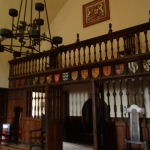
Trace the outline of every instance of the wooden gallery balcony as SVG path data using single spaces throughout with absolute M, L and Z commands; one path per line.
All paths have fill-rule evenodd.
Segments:
M 147 40 L 150 39 L 150 22 L 142 24 L 121 30 L 120 31 L 112 32 L 111 23 L 109 26 L 109 30 L 107 34 L 96 37 L 82 41 L 79 40 L 79 35 L 77 35 L 77 42 L 56 49 L 52 49 L 48 51 L 42 52 L 39 54 L 32 55 L 25 57 L 9 61 L 10 67 L 9 79 L 10 81 L 10 88 L 17 88 L 38 85 L 44 85 L 47 83 L 53 84 L 54 83 L 60 83 L 64 84 L 72 82 L 88 81 L 92 78 L 99 80 L 104 80 L 112 78 L 123 78 L 125 77 L 145 75 L 149 74 L 149 68 L 146 68 L 150 61 L 149 59 L 150 55 L 150 41 Z M 138 63 L 138 72 L 136 67 L 136 66 Z

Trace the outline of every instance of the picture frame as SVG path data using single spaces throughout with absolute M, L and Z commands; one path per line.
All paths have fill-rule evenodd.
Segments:
M 83 5 L 83 27 L 91 26 L 91 25 L 105 21 L 110 19 L 109 3 L 109 0 L 95 0 L 93 1 Z

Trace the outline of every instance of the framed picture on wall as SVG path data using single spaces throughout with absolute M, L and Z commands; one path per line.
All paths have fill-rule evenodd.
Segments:
M 83 5 L 83 27 L 86 27 L 94 24 L 99 23 L 106 20 L 110 19 L 109 4 L 109 0 L 95 0 L 93 1 Z

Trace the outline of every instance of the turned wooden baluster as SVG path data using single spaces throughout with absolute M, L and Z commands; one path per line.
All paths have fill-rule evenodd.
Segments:
M 18 74 L 16 75 L 20 75 L 20 62 L 18 62 Z
M 40 104 L 40 88 L 37 88 L 37 101 L 36 105 L 37 109 L 37 113 L 35 114 L 37 114 L 37 118 L 41 117 L 40 116 L 39 111 L 40 113 L 40 106 L 39 108 Z
M 116 38 L 117 44 L 117 58 L 120 58 L 120 54 L 119 53 L 120 49 L 119 42 L 119 37 Z
M 94 50 L 94 62 L 97 62 L 96 57 L 96 43 L 93 44 Z
M 81 60 L 80 56 L 81 58 L 80 53 L 80 48 L 78 48 L 78 56 L 79 62 L 78 60 L 78 65 L 81 65 Z
M 108 102 L 107 106 L 108 104 L 108 108 L 109 120 L 110 120 L 111 113 L 109 112 L 111 112 L 110 103 L 110 95 L 109 88 L 110 82 L 108 81 L 106 82 L 107 90 L 107 95 L 106 93 L 107 97 L 107 104 Z
M 48 70 L 48 66 L 47 68 L 48 64 L 48 55 L 45 55 L 44 64 L 44 69 L 43 67 L 44 71 Z
M 16 63 L 16 75 L 18 75 L 18 63 Z
M 76 56 L 75 55 L 75 49 L 73 49 L 73 55 L 74 61 L 73 62 L 73 66 L 76 66 L 75 60 Z
M 120 96 L 120 108 L 122 121 L 124 121 L 123 110 L 123 105 L 122 98 L 123 94 L 122 89 L 122 80 L 119 80 L 119 84 L 120 90 L 119 94 Z
M 114 55 L 113 48 L 114 50 L 113 45 L 113 39 L 110 39 L 111 45 L 111 59 L 115 58 L 114 57 Z
M 139 78 L 140 82 L 140 87 L 141 85 L 140 92 L 142 104 L 142 108 L 144 109 L 144 114 L 143 114 L 145 118 L 146 111 L 145 113 L 145 107 L 144 94 L 143 82 L 143 78 Z
M 91 45 L 88 46 L 89 52 L 89 59 L 88 63 L 91 63 L 91 50 L 90 49 Z
M 12 71 L 13 67 L 12 69 L 13 65 L 11 62 L 9 72 L 9 76 L 13 76 L 13 69 Z
M 15 62 L 15 69 L 14 67 L 15 71 L 15 77 L 17 74 L 17 64 Z
M 20 68 L 21 64 L 22 63 L 18 62 L 18 75 L 20 75 Z
M 17 63 L 15 63 L 15 76 L 17 76 Z
M 41 59 L 42 60 L 41 65 L 41 71 L 44 71 L 44 56 L 42 56 Z
M 14 76 L 16 76 L 16 62 L 14 65 Z
M 22 72 L 22 68 L 23 62 L 21 60 L 20 65 L 20 75 L 24 74 Z
M 148 43 L 147 34 L 147 30 L 144 31 L 145 39 L 146 48 L 145 52 L 149 52 Z
M 16 76 L 16 62 L 14 65 L 14 76 Z
M 32 114 L 32 117 L 35 118 L 36 116 L 36 104 L 35 106 L 36 102 L 36 95 L 35 97 L 36 93 L 35 89 L 32 89 L 32 112 L 34 112 L 34 114 Z M 35 94 L 33 98 L 33 92 Z M 34 104 L 34 105 L 33 106 L 33 104 Z
M 20 62 L 18 62 L 18 75 L 20 75 Z
M 31 73 L 34 73 L 34 58 L 32 58 L 31 61 Z
M 141 52 L 140 41 L 140 33 L 138 33 L 140 32 L 136 33 L 137 37 L 137 41 L 138 49 L 138 54 L 139 54 L 143 53 Z
M 130 96 L 129 87 L 129 79 L 125 79 L 126 86 L 126 90 L 127 102 L 127 109 L 129 106 L 129 94 Z
M 35 58 L 35 66 L 34 64 L 35 68 L 35 72 L 34 70 L 35 74 L 37 71 L 37 58 Z
M 11 64 L 10 76 L 14 76 L 14 63 Z
M 40 62 L 41 58 L 42 57 L 38 58 L 38 72 L 42 71 L 41 70 L 41 63 Z
M 31 58 L 29 61 L 29 73 L 31 73 Z
M 108 52 L 107 45 L 107 41 L 104 42 L 105 46 L 105 60 L 108 60 Z
M 59 63 L 60 68 L 64 67 L 62 65 L 62 52 L 60 52 L 59 55 L 59 61 L 60 65 Z
M 23 63 L 22 73 L 24 76 L 25 72 L 25 62 L 23 60 L 22 64 Z
M 100 56 L 99 61 L 102 61 L 102 53 L 101 44 L 103 43 L 99 42 L 99 52 Z
M 83 50 L 83 64 L 86 64 L 86 58 L 85 51 L 86 47 L 84 45 Z
M 28 72 L 28 59 L 26 62 L 26 70 L 25 74 L 29 73 Z
M 116 80 L 112 81 L 113 85 L 113 90 L 114 104 L 114 110 L 115 120 L 117 120 L 117 111 L 116 98 L 116 81 L 114 81 Z
M 64 68 L 68 67 L 67 66 L 67 58 L 66 54 L 67 56 L 67 51 L 65 51 L 64 54 L 65 55 L 64 62 Z
M 136 80 L 134 79 L 132 79 L 133 85 L 133 93 L 132 91 L 133 95 L 133 98 L 134 104 L 137 104 L 136 95 L 137 95 L 136 88 Z
M 44 93 L 44 89 L 42 88 L 40 88 L 41 94 L 41 105 L 40 103 L 41 108 L 40 106 L 41 114 L 45 114 L 44 109 L 44 105 L 45 101 L 44 100 L 44 95 L 43 97 Z
M 17 74 L 15 75 L 19 75 L 19 61 L 17 64 L 17 69 L 16 67 L 17 71 Z
M 70 49 L 68 50 L 69 56 L 69 62 L 68 67 L 71 67 L 71 50 Z
M 123 38 L 124 43 L 123 48 L 124 46 L 124 56 L 128 55 L 127 54 L 126 51 L 127 47 L 126 42 L 127 37 L 125 35 Z

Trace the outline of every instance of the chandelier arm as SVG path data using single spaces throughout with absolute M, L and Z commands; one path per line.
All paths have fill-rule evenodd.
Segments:
M 12 44 L 13 44 L 13 35 L 12 35 L 12 37 L 11 37 L 11 45 L 10 45 L 10 48 L 12 49 Z M 14 17 L 12 17 L 12 31 L 13 31 L 13 25 L 14 25 Z M 13 33 L 12 33 L 13 34 Z
M 25 6 L 24 10 L 25 8 L 24 16 L 24 20 L 25 22 L 26 14 L 27 4 L 27 0 L 25 2 Z
M 44 0 L 45 6 L 46 15 L 48 27 L 48 30 L 50 38 L 51 40 L 51 35 L 50 28 L 48 15 L 47 10 L 46 0 Z M 52 41 L 51 43 L 52 48 L 53 46 Z
M 17 28 L 19 24 L 21 11 L 22 5 L 23 0 L 21 0 L 20 5 L 19 13 L 17 22 L 17 26 L 16 26 Z M 16 35 L 17 33 L 18 28 L 16 31 Z
M 31 4 L 30 11 L 31 12 L 30 19 L 30 29 L 31 31 L 32 23 L 32 12 L 33 4 L 33 0 L 31 0 Z M 31 45 L 31 37 L 29 37 L 29 45 Z
M 41 49 L 40 43 L 41 39 L 40 41 L 40 34 L 38 38 L 39 44 L 39 53 Z M 38 22 L 39 33 L 41 33 L 41 29 L 40 22 Z M 39 20 L 40 18 L 40 10 L 39 12 Z

